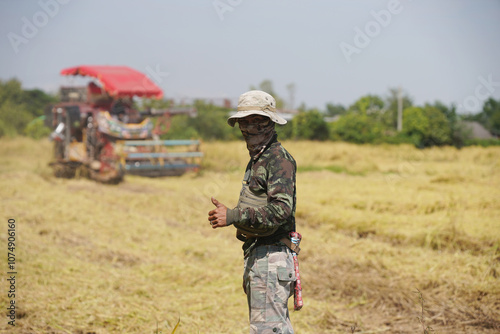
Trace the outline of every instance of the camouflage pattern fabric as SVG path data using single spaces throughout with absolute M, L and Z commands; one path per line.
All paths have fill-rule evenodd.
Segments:
M 256 160 L 251 166 L 249 182 L 249 189 L 256 194 L 267 193 L 267 205 L 260 207 L 253 207 L 228 209 L 228 225 L 237 222 L 241 225 L 261 229 L 265 228 L 280 227 L 274 236 L 274 240 L 279 240 L 281 237 L 286 236 L 295 229 L 296 191 L 296 163 L 293 158 L 278 141 L 274 141 Z M 246 254 L 250 247 L 255 244 L 255 239 L 250 239 L 244 242 L 243 249 Z
M 255 157 L 267 143 L 271 142 L 270 141 L 276 133 L 275 130 L 275 123 L 271 122 L 268 117 L 267 120 L 262 122 L 256 123 L 243 124 L 241 120 L 237 123 L 240 123 L 239 127 L 247 145 L 247 148 L 251 157 Z
M 290 334 L 294 333 L 289 316 L 288 305 L 288 299 L 293 292 L 293 283 L 295 279 L 293 260 L 291 252 L 286 246 L 258 246 L 251 251 L 249 256 L 245 258 L 244 286 L 249 307 L 250 334 Z
M 249 307 L 250 329 L 250 334 L 281 333 L 293 333 L 287 305 L 288 299 L 293 292 L 293 283 L 296 279 L 292 254 L 289 248 L 278 241 L 295 229 L 296 191 L 296 163 L 294 159 L 276 139 L 275 134 L 269 144 L 262 149 L 258 154 L 253 155 L 243 180 L 248 182 L 247 189 L 258 197 L 262 194 L 266 194 L 267 200 L 263 200 L 260 206 L 240 206 L 227 210 L 227 221 L 228 225 L 235 223 L 239 226 L 243 225 L 252 228 L 262 229 L 279 227 L 272 235 L 263 237 L 251 237 L 245 240 L 243 247 L 245 258 L 244 286 Z
M 249 185 L 244 180 L 243 183 L 242 189 L 240 192 L 240 196 L 237 207 L 242 208 L 253 207 L 253 208 L 265 206 L 267 205 L 267 194 L 264 192 L 260 194 L 256 194 L 249 190 Z M 243 225 L 238 222 L 234 222 L 234 225 L 237 229 L 237 238 L 242 241 L 244 241 L 249 238 L 256 237 L 262 237 L 271 235 L 275 233 L 279 226 L 271 228 L 266 228 L 262 230 L 259 230 L 254 227 L 250 228 L 246 225 Z M 250 174 L 249 170 L 246 174 Z

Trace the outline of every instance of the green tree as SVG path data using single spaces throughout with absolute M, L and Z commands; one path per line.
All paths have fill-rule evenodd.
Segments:
M 459 148 L 463 147 L 470 136 L 470 132 L 465 128 L 456 112 L 456 105 L 447 106 L 443 103 L 439 101 L 436 101 L 432 104 L 426 104 L 425 107 L 428 108 L 435 108 L 442 112 L 445 116 L 448 122 L 449 134 L 450 138 L 449 143 L 454 146 Z
M 26 126 L 33 118 L 31 114 L 27 111 L 24 105 L 16 103 L 10 100 L 8 100 L 0 105 L 0 137 L 5 136 L 13 137 L 18 134 L 22 133 Z
M 342 115 L 346 113 L 347 111 L 345 107 L 343 105 L 339 104 L 327 103 L 326 108 L 326 115 L 329 116 L 333 116 Z
M 372 143 L 378 140 L 382 137 L 383 131 L 382 124 L 369 115 L 365 113 L 348 112 L 348 113 L 342 116 L 335 122 L 331 124 L 331 139 L 336 140 L 342 140 L 350 142 L 362 144 L 363 143 Z
M 425 137 L 426 137 L 429 131 L 429 121 L 424 112 L 422 108 L 418 107 L 410 107 L 403 110 L 403 133 L 412 139 L 412 142 L 417 146 L 421 146 Z
M 26 107 L 27 111 L 32 115 L 36 117 L 44 115 L 44 110 L 51 104 L 55 104 L 58 100 L 55 96 L 47 94 L 41 90 L 37 89 L 31 90 L 24 90 L 22 94 L 22 98 Z
M 27 124 L 23 132 L 23 133 L 29 137 L 36 139 L 40 139 L 48 137 L 52 131 L 51 130 L 51 129 L 45 126 L 44 123 L 45 116 L 42 115 L 34 119 Z
M 449 144 L 451 143 L 451 133 L 449 123 L 447 118 L 445 114 L 439 109 L 435 107 L 431 106 L 425 106 L 424 108 L 426 115 L 429 120 L 429 133 L 424 143 L 424 146 L 430 146 L 437 145 L 439 146 Z
M 327 124 L 324 119 L 322 114 L 316 109 L 314 109 L 304 112 L 299 112 L 293 119 L 292 126 L 291 126 L 294 139 L 325 140 L 329 138 L 329 129 Z
M 22 90 L 21 82 L 16 79 L 11 79 L 5 82 L 0 80 L 0 136 L 13 136 L 23 133 L 29 135 L 34 134 L 36 138 L 42 133 L 47 133 L 47 129 L 39 122 L 30 125 L 30 129 L 26 129 L 27 125 L 35 118 L 43 115 L 45 109 L 50 103 L 54 103 L 57 99 L 53 96 L 49 95 L 38 89 L 28 90 Z
M 171 101 L 164 99 L 157 99 L 145 98 L 141 100 L 140 107 L 142 109 L 165 109 L 171 107 L 172 105 Z
M 276 124 L 275 126 L 276 132 L 278 136 L 278 139 L 283 140 L 289 139 L 293 139 L 294 120 L 292 119 L 287 122 L 287 124 L 283 125 Z
M 437 108 L 432 106 L 427 106 L 423 108 L 419 107 L 410 107 L 404 110 L 403 115 L 403 132 L 406 136 L 410 137 L 415 146 L 420 147 L 427 147 L 437 145 L 442 145 L 450 143 L 450 130 L 446 116 Z
M 228 109 L 208 104 L 202 101 L 195 101 L 195 107 L 197 110 L 197 117 L 189 118 L 188 125 L 193 127 L 202 138 L 208 140 L 232 140 L 241 137 L 238 127 L 231 128 L 227 123 L 228 114 L 230 110 Z
M 500 131 L 500 100 L 497 101 L 491 97 L 483 103 L 483 107 L 481 112 L 474 114 L 463 115 L 463 120 L 475 121 L 479 122 L 493 134 L 498 136 L 500 134 L 499 129 Z
M 350 106 L 348 110 L 352 112 L 364 114 L 370 114 L 379 112 L 383 109 L 384 105 L 383 100 L 379 96 L 375 95 L 365 95 L 356 101 Z
M 486 127 L 493 135 L 500 136 L 500 100 L 496 100 L 490 97 L 489 99 L 484 102 L 483 107 L 482 113 L 485 120 L 484 124 Z
M 11 79 L 5 82 L 0 79 L 0 107 L 4 102 L 10 101 L 15 104 L 23 104 L 23 92 L 20 81 L 16 79 Z
M 385 111 L 384 102 L 379 96 L 375 95 L 365 95 L 360 98 L 354 103 L 349 107 L 349 111 L 361 115 L 367 115 L 367 118 L 361 118 L 362 122 L 367 122 L 372 125 L 377 127 L 375 131 L 382 131 L 384 122 L 383 119 Z M 376 135 L 373 132 L 369 137 Z
M 0 81 L 0 136 L 14 136 L 22 132 L 24 128 L 32 118 L 25 105 L 23 102 L 23 92 L 20 81 L 16 79 L 12 79 L 5 82 Z

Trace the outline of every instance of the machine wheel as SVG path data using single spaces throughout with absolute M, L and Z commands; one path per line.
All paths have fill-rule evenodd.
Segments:
M 54 172 L 54 176 L 58 178 L 66 178 L 68 179 L 73 178 L 76 176 L 76 172 L 78 168 L 82 165 L 81 163 L 71 162 L 54 162 L 50 164 L 52 167 Z

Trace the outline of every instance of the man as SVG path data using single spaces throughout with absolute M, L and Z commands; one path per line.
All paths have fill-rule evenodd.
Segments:
M 277 140 L 274 123 L 287 124 L 285 120 L 276 113 L 276 102 L 272 96 L 262 91 L 250 91 L 239 96 L 238 112 L 227 120 L 231 127 L 237 122 L 244 138 L 251 158 L 247 166 L 237 208 L 229 209 L 212 197 L 212 203 L 217 207 L 209 213 L 209 220 L 213 229 L 234 225 L 238 239 L 244 242 L 243 246 L 245 266 L 243 278 L 243 288 L 246 293 L 249 307 L 250 333 L 293 333 L 287 305 L 288 299 L 293 293 L 293 283 L 296 279 L 289 234 L 295 230 L 296 188 L 296 162 Z

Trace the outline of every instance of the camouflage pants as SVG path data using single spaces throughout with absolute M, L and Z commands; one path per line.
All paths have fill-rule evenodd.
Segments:
M 288 309 L 288 299 L 293 293 L 293 283 L 295 280 L 295 275 L 291 251 L 285 246 L 259 246 L 252 250 L 247 258 L 245 258 L 245 269 L 243 278 L 243 282 L 249 306 L 250 334 L 293 334 L 294 332 L 290 321 Z

